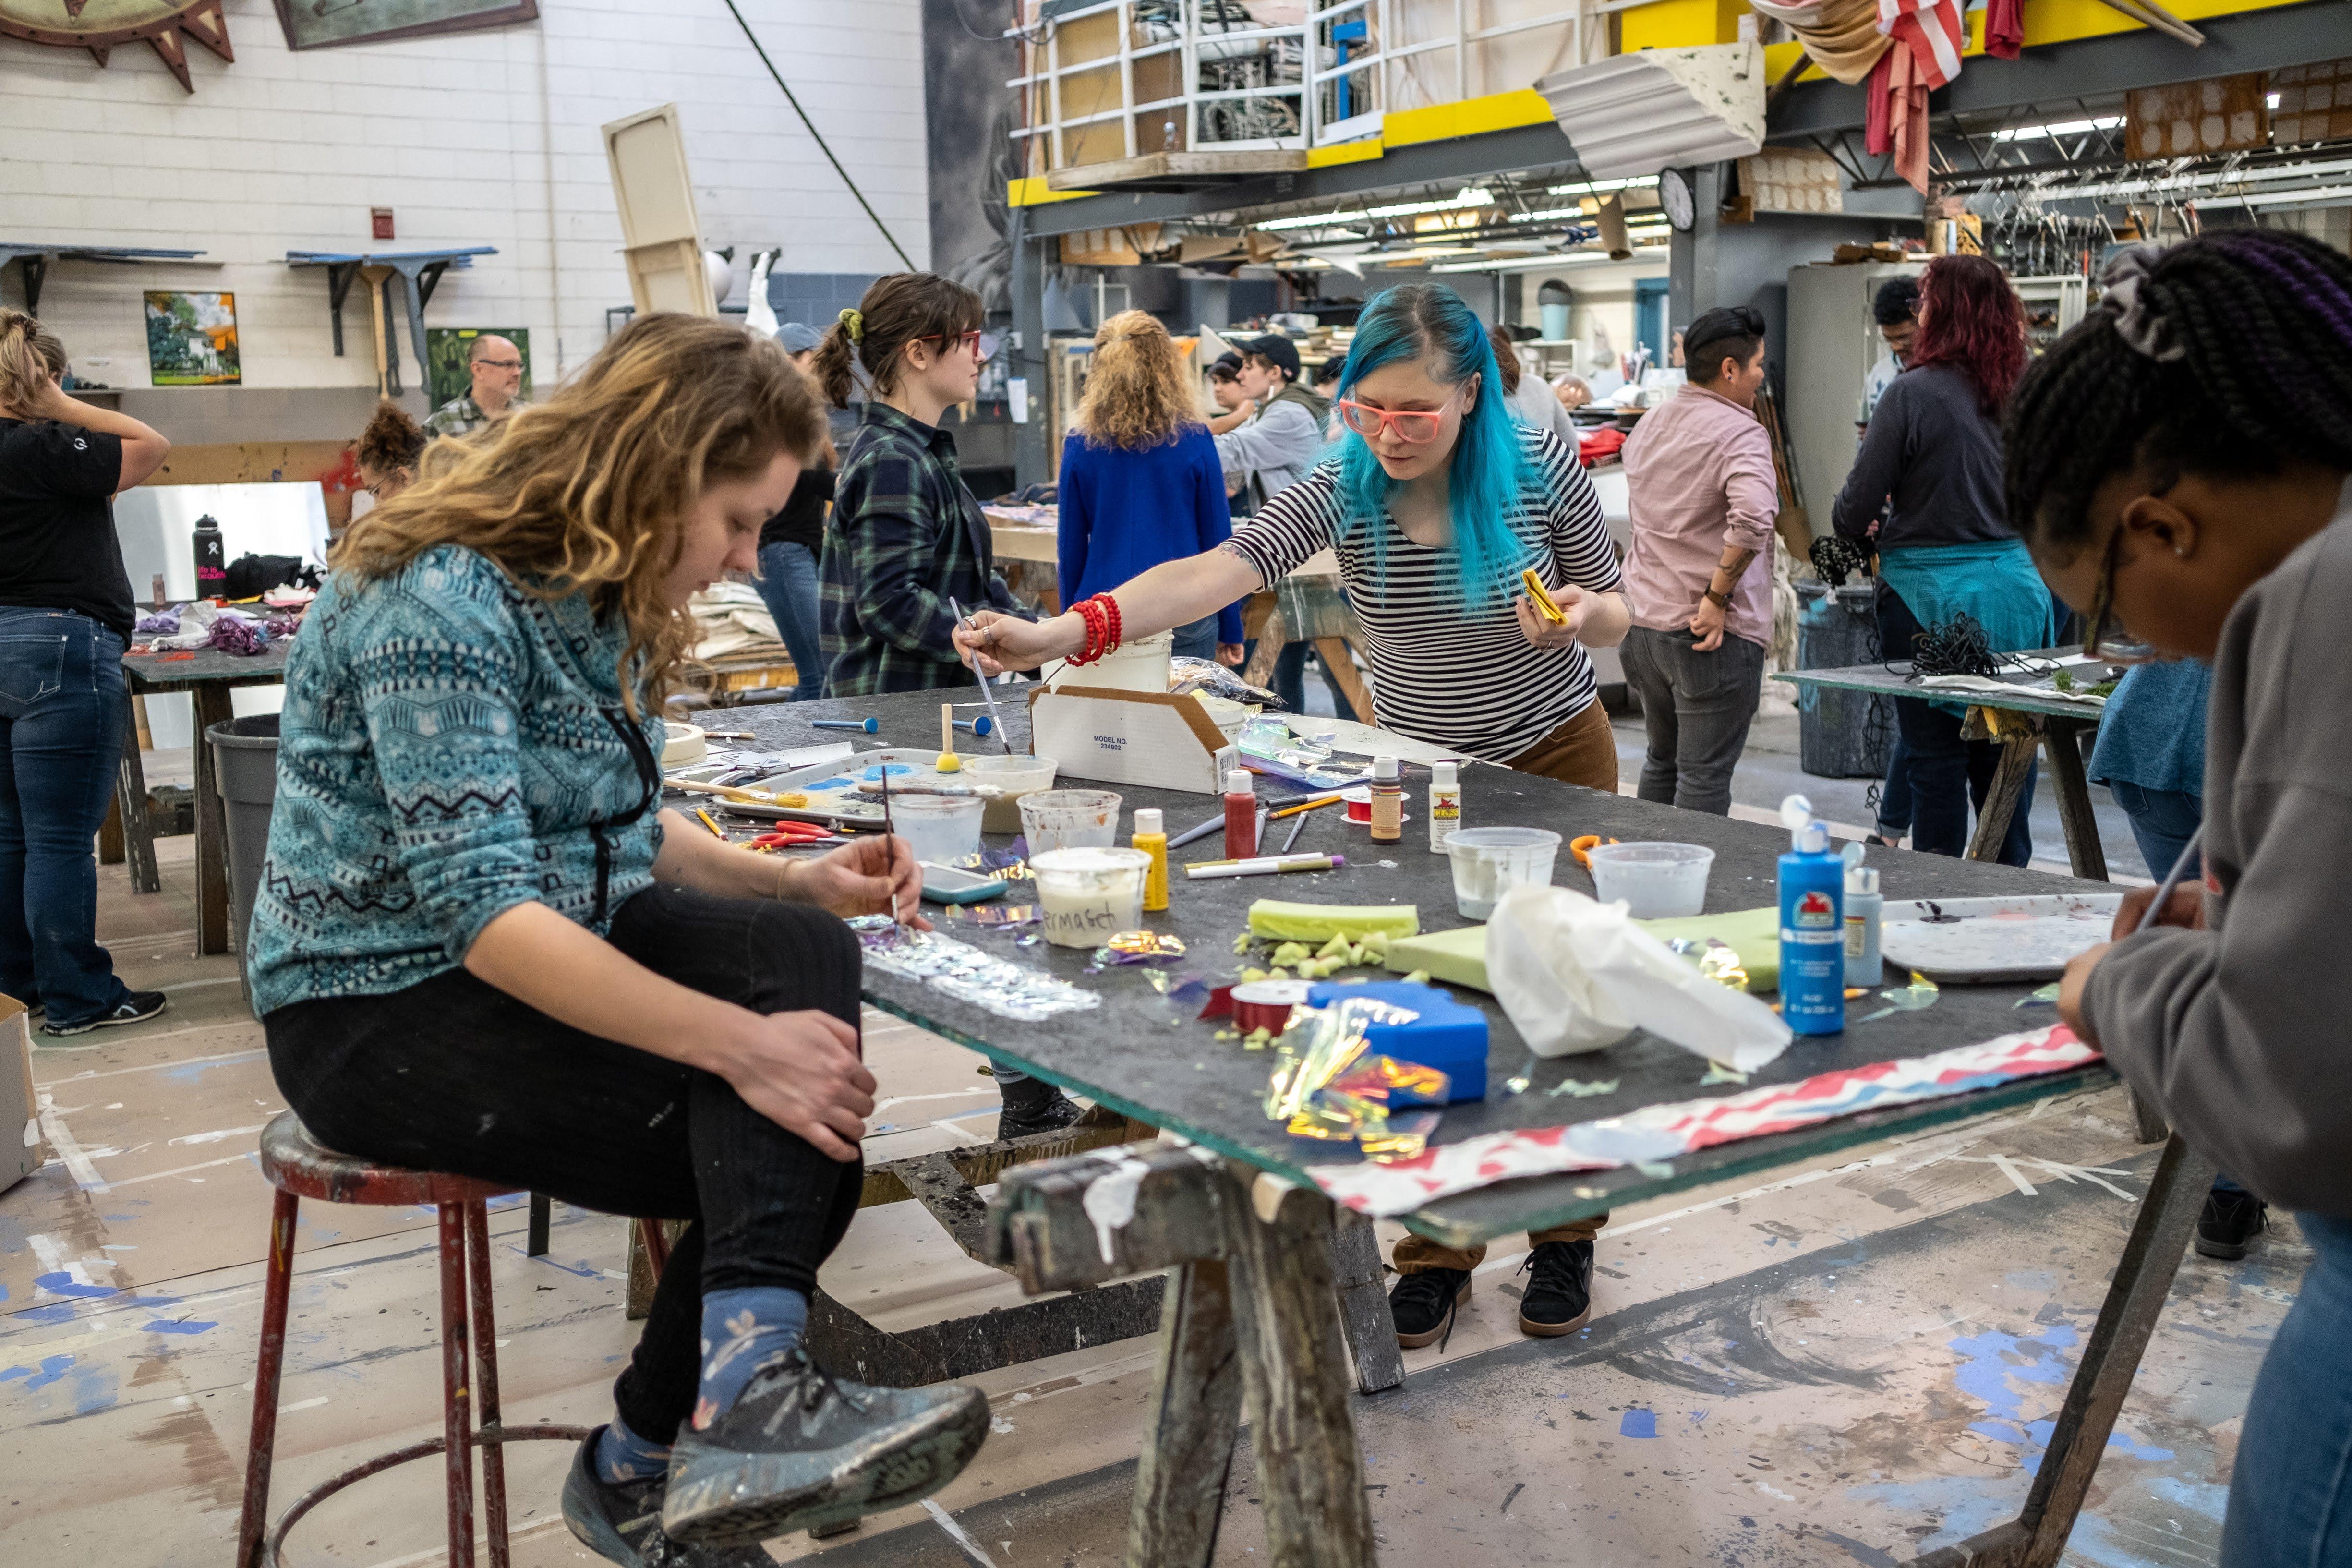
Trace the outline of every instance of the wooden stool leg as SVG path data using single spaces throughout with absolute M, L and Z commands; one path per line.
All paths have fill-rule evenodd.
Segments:
M 1213 1559 L 1242 1401 L 1229 1274 L 1223 1258 L 1182 1264 L 1171 1277 L 1162 1309 L 1156 1376 L 1146 1410 L 1145 1433 L 1131 1509 L 1126 1568 L 1207 1568 Z
M 280 1190 L 275 1195 L 266 1275 L 261 1336 L 249 1436 L 247 1476 L 238 1532 L 237 1568 L 255 1568 L 257 1550 L 267 1527 L 268 1504 L 285 1344 L 298 1199 L 292 1193 Z
M 478 1200 L 465 1205 L 467 1264 L 474 1349 L 477 1361 L 478 1428 L 488 1439 L 480 1443 L 483 1505 L 491 1568 L 509 1568 L 506 1482 L 503 1459 L 502 1420 L 497 1366 L 496 1338 L 486 1204 Z
M 1402 1385 L 1405 1374 L 1393 1319 L 1382 1284 L 1382 1267 L 1375 1227 L 1367 1217 L 1341 1208 L 1336 1215 L 1334 1260 L 1343 1331 L 1355 1368 L 1357 1391 L 1370 1394 Z
M 449 1544 L 448 1568 L 473 1568 L 473 1511 L 468 1372 L 465 1205 L 446 1203 L 437 1206 L 446 1483 Z

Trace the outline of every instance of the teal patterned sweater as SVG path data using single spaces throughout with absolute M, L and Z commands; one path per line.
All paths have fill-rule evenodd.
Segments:
M 649 885 L 658 845 L 659 718 L 626 719 L 616 663 L 627 637 L 617 618 L 600 621 L 584 595 L 551 600 L 530 596 L 485 556 L 448 545 L 424 553 L 396 575 L 367 584 L 331 575 L 289 650 L 268 858 L 249 926 L 248 967 L 257 1014 L 310 998 L 391 994 L 457 967 L 485 924 L 515 904 L 535 900 L 602 935 L 621 901 Z

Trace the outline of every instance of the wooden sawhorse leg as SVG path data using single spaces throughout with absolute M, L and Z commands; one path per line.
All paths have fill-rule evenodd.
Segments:
M 111 826 L 119 829 L 131 890 L 135 893 L 160 892 L 160 878 L 153 845 L 152 826 L 147 808 L 147 795 L 136 723 L 126 715 Z
M 234 718 L 229 689 L 209 683 L 195 686 L 191 693 L 194 715 L 194 776 L 199 953 L 226 953 L 230 948 L 228 909 L 229 880 L 225 808 L 214 753 L 205 734 L 210 726 Z

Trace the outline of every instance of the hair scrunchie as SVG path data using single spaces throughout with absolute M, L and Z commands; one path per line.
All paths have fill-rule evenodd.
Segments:
M 2103 292 L 2097 307 L 2112 318 L 2116 330 L 2130 348 L 2146 358 L 2160 363 L 2178 362 L 2186 356 L 2185 347 L 2174 341 L 2170 324 L 2146 296 L 2146 287 L 2151 280 L 2151 268 L 2160 254 L 2155 247 L 2141 245 L 2120 250 L 2101 272 Z
M 854 308 L 842 310 L 837 318 L 852 343 L 862 342 L 864 325 L 862 311 Z

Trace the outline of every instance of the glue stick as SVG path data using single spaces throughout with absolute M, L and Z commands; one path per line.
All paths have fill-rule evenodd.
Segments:
M 1135 811 L 1132 847 L 1150 857 L 1141 906 L 1145 911 L 1165 911 L 1169 907 L 1169 888 L 1167 842 L 1161 810 L 1139 807 Z

